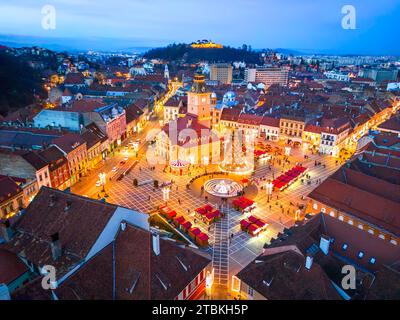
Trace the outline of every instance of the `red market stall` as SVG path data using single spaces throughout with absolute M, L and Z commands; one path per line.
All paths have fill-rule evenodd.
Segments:
M 201 247 L 207 247 L 209 245 L 208 242 L 209 237 L 204 233 L 199 233 L 201 234 L 197 235 L 196 239 L 196 243 Z
M 215 220 L 215 214 L 214 216 L 213 212 L 211 212 L 207 213 L 204 217 L 204 221 L 208 224 L 210 224 L 214 222 Z
M 250 224 L 247 220 L 244 219 L 240 221 L 240 226 L 242 231 L 247 231 L 247 229 Z
M 244 197 L 240 197 L 242 198 L 236 199 L 232 202 L 234 203 L 232 203 L 236 210 L 241 211 L 242 213 L 246 211 L 252 211 L 250 210 L 254 209 L 254 201 Z
M 185 221 L 184 217 L 182 216 L 178 216 L 173 219 L 173 224 L 177 227 L 183 222 Z
M 215 210 L 211 212 L 210 212 L 205 215 L 203 221 L 204 219 L 206 223 L 210 224 L 215 221 L 219 219 L 221 215 L 221 214 L 219 210 Z
M 254 236 L 258 233 L 258 229 L 259 229 L 256 225 L 252 224 L 250 224 L 247 229 L 249 234 L 252 236 Z
M 246 219 L 244 219 L 240 221 L 241 230 L 247 232 L 252 236 L 256 236 L 257 235 L 263 231 L 268 227 L 268 224 L 264 221 L 254 216 L 250 216 Z
M 183 221 L 180 225 L 180 229 L 185 232 L 187 233 L 190 229 L 192 227 L 192 223 L 189 221 Z
M 171 220 L 177 215 L 176 211 L 173 210 L 169 211 L 166 215 L 166 219 L 167 217 L 170 221 Z
M 197 208 L 194 210 L 196 215 L 201 217 L 202 216 L 206 214 L 208 212 L 203 208 L 205 207 L 201 207 Z
M 283 174 L 279 176 L 274 180 L 272 182 L 273 185 L 276 190 L 280 191 L 289 186 L 303 176 L 308 169 L 305 167 L 301 167 L 303 166 L 296 165 L 296 166 L 287 171 Z
M 195 240 L 197 236 L 201 233 L 201 230 L 199 228 L 195 227 L 194 228 L 190 228 L 188 233 L 190 237 L 194 240 Z

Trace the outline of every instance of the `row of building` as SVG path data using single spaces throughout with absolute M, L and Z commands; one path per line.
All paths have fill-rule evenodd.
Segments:
M 241 299 L 316 300 L 326 299 L 331 300 L 384 300 L 399 299 L 400 275 L 400 185 L 400 121 L 395 128 L 392 123 L 385 123 L 382 127 L 381 133 L 374 134 L 371 141 L 365 146 L 363 152 L 356 155 L 342 167 L 317 187 L 309 194 L 305 220 L 279 234 L 264 246 L 263 253 L 237 274 L 235 284 L 232 289 Z M 386 132 L 389 125 L 391 130 L 397 132 Z M 344 277 L 350 274 L 346 281 L 343 282 Z
M 376 97 L 360 101 L 354 101 L 352 105 L 345 102 L 343 104 L 326 102 L 316 103 L 308 101 L 303 94 L 272 97 L 264 93 L 244 93 L 243 104 L 237 101 L 236 92 L 230 91 L 224 93 L 222 99 L 206 85 L 205 77 L 199 74 L 195 76 L 193 84 L 187 91 L 185 96 L 174 96 L 165 103 L 164 110 L 164 118 L 165 126 L 158 139 L 157 146 L 158 153 L 168 159 L 183 155 L 183 160 L 193 162 L 197 157 L 192 155 L 201 153 L 199 149 L 209 148 L 216 151 L 215 140 L 209 141 L 209 135 L 204 135 L 205 129 L 213 129 L 216 136 L 221 136 L 226 132 L 233 129 L 240 130 L 245 134 L 271 141 L 282 141 L 291 145 L 300 145 L 313 151 L 338 157 L 342 149 L 357 145 L 357 140 L 371 129 L 388 119 L 400 108 L 400 102 L 396 96 Z M 203 129 L 203 135 L 196 145 L 170 136 L 171 127 L 175 130 L 173 134 L 177 135 L 186 128 L 194 129 L 198 134 L 198 138 Z M 316 99 L 321 93 L 312 93 L 309 97 Z M 246 101 L 252 100 L 250 108 Z
M 99 86 L 89 85 L 82 73 L 67 73 L 63 85 L 63 93 L 56 102 L 56 106 L 36 111 L 28 108 L 22 109 L 1 119 L 0 134 L 0 174 L 8 178 L 7 183 L 1 183 L 2 196 L 0 200 L 0 217 L 9 217 L 18 212 L 27 205 L 42 186 L 63 190 L 72 186 L 91 170 L 96 167 L 126 139 L 141 131 L 149 119 L 154 101 L 145 95 L 139 95 L 143 90 L 134 91 L 109 85 Z M 152 75 L 145 78 L 153 84 L 160 82 L 164 82 L 164 78 Z M 107 92 L 112 92 L 111 97 Z M 10 181 L 14 181 L 13 187 Z

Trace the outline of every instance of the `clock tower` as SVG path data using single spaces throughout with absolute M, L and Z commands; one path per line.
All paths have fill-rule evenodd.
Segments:
M 209 128 L 211 127 L 211 123 L 212 117 L 211 113 L 212 109 L 211 104 L 211 91 L 207 87 L 205 83 L 205 79 L 204 74 L 196 73 L 193 84 L 190 91 L 187 93 L 188 97 L 188 113 L 196 115 L 200 124 L 204 125 Z

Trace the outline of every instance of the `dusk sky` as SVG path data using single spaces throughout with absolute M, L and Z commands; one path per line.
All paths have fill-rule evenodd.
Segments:
M 52 38 L 54 43 L 61 42 L 60 38 L 74 38 L 63 44 L 72 47 L 75 42 L 78 47 L 87 39 L 104 42 L 112 49 L 124 46 L 126 41 L 126 46 L 160 46 L 175 42 L 190 42 L 200 39 L 209 39 L 225 45 L 239 46 L 245 43 L 255 48 L 283 48 L 321 52 L 375 54 L 400 54 L 399 30 L 400 0 L 316 0 L 172 0 L 51 0 L 0 0 L 0 35 L 16 35 Z M 55 5 L 56 13 L 56 30 L 44 30 L 41 26 L 42 15 L 41 8 L 47 4 Z M 341 27 L 342 14 L 340 9 L 349 3 L 356 8 L 356 30 L 346 30 Z

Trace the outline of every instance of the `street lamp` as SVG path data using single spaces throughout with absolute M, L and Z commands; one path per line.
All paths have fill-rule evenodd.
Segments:
M 163 201 L 167 202 L 169 200 L 170 188 L 167 186 L 166 186 L 162 188 L 163 196 Z
M 267 184 L 266 185 L 267 200 L 269 203 L 272 194 L 273 186 L 273 182 L 272 184 L 271 180 L 268 180 Z
M 102 190 L 104 193 L 105 189 L 106 179 L 106 175 L 103 171 L 102 173 L 99 173 L 100 184 L 101 184 L 103 188 Z

